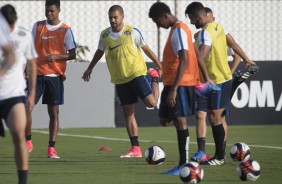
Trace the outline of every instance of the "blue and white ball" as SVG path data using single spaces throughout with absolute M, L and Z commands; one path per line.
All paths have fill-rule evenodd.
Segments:
M 150 146 L 145 152 L 145 158 L 148 163 L 152 165 L 158 165 L 162 164 L 165 160 L 166 159 L 166 155 L 164 149 L 162 147 L 155 145 L 154 146 Z
M 240 163 L 237 169 L 237 174 L 239 178 L 243 181 L 256 181 L 260 176 L 260 166 L 258 162 L 254 160 L 245 160 L 247 161 L 240 162 Z
M 203 179 L 204 175 L 204 171 L 198 163 L 194 162 L 190 162 L 183 165 L 180 170 L 180 178 L 183 182 L 185 184 L 196 184 L 200 182 Z

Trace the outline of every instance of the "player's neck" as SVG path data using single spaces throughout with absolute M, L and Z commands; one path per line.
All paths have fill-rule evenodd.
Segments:
M 61 21 L 58 19 L 54 20 L 47 20 L 47 23 L 50 25 L 56 25 L 60 23 Z
M 120 32 L 123 28 L 124 27 L 124 23 L 123 22 L 120 26 L 113 28 L 112 26 L 112 31 L 115 32 Z

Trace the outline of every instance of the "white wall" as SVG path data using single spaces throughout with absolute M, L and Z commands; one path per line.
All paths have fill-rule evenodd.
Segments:
M 64 83 L 65 91 L 65 104 L 60 106 L 60 128 L 67 127 L 114 127 L 114 85 L 110 83 L 110 78 L 107 67 L 105 63 L 98 63 L 94 69 L 91 76 L 91 80 L 88 82 L 84 82 L 81 78 L 83 73 L 87 67 L 89 63 L 68 63 L 66 75 L 68 77 Z M 44 128 L 48 127 L 49 119 L 46 105 L 41 105 L 41 98 L 39 102 L 35 107 L 33 114 L 33 128 Z

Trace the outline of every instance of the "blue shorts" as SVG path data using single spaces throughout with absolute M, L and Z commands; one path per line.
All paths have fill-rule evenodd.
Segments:
M 207 99 L 206 95 L 202 95 L 198 93 L 197 92 L 197 88 L 196 90 L 196 111 L 202 111 L 207 112 Z
M 232 85 L 232 80 L 230 80 L 223 83 L 216 85 L 215 84 L 216 88 L 210 90 L 207 94 L 207 108 L 211 110 L 213 110 L 225 108 L 225 109 L 229 107 L 230 105 L 230 101 Z
M 64 104 L 64 89 L 63 80 L 61 76 L 52 77 L 39 75 L 37 77 L 36 90 L 35 103 L 37 104 L 41 96 L 42 96 L 42 104 L 55 105 L 60 105 Z
M 128 82 L 123 84 L 116 84 L 116 88 L 118 99 L 119 97 L 120 105 L 122 106 L 137 103 L 138 101 L 138 97 L 143 100 L 144 98 L 153 93 L 150 83 L 147 78 L 146 76 L 139 76 Z
M 159 110 L 159 117 L 162 118 L 168 118 L 175 119 L 179 117 L 184 117 L 192 115 L 195 113 L 195 98 L 196 100 L 195 93 L 195 88 L 192 86 L 179 86 L 177 90 L 176 103 L 176 105 L 172 108 L 170 108 L 167 104 L 167 97 L 171 88 L 171 86 L 164 86 L 164 88 L 161 95 L 161 98 Z
M 4 118 L 6 122 L 7 118 L 7 117 L 11 109 L 14 105 L 20 103 L 24 103 L 25 105 L 26 101 L 26 97 L 24 96 L 18 96 L 20 97 L 15 97 L 7 99 L 0 101 L 0 119 Z

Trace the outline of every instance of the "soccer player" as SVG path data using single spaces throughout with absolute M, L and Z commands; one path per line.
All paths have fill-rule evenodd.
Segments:
M 198 59 L 199 65 L 204 78 L 204 81 L 209 88 L 207 95 L 208 116 L 211 124 L 216 149 L 215 150 L 215 156 L 206 161 L 200 162 L 200 164 L 213 165 L 221 165 L 225 163 L 224 154 L 225 154 L 224 145 L 224 140 L 225 134 L 222 115 L 230 103 L 232 83 L 232 74 L 227 62 L 227 45 L 233 49 L 247 64 L 254 64 L 254 62 L 250 60 L 234 40 L 230 34 L 226 35 L 224 27 L 215 21 L 209 22 L 205 8 L 200 2 L 193 2 L 187 6 L 185 13 L 196 27 L 197 28 L 202 28 L 197 41 L 199 46 Z
M 25 104 L 27 111 L 31 111 L 34 105 L 35 90 L 36 70 L 35 58 L 37 57 L 31 33 L 25 29 L 16 25 L 17 15 L 15 8 L 10 4 L 1 7 L 1 12 L 9 24 L 10 30 L 10 40 L 16 56 L 16 63 L 5 73 L 3 77 L 0 77 L 0 110 L 1 114 L 0 118 L 4 118 L 6 122 L 7 126 L 10 130 L 15 148 L 15 158 L 18 171 L 18 184 L 27 184 L 28 164 L 28 153 L 25 141 L 25 133 L 26 119 Z M 25 96 L 26 83 L 24 77 L 24 70 L 26 67 L 29 84 L 29 88 L 30 92 L 27 98 Z M 2 26 L 5 23 L 1 21 L 1 14 L 0 16 L 0 21 Z M 4 34 L 1 33 L 1 39 Z
M 111 27 L 104 30 L 101 33 L 98 47 L 90 64 L 84 73 L 82 78 L 86 81 L 90 81 L 90 76 L 95 65 L 102 57 L 105 53 L 106 60 L 111 77 L 111 82 L 116 85 L 117 95 L 121 104 L 126 122 L 126 128 L 131 144 L 131 149 L 125 154 L 120 156 L 121 158 L 142 157 L 142 153 L 138 139 L 138 127 L 134 113 L 134 104 L 138 102 L 138 97 L 143 100 L 144 104 L 148 107 L 155 107 L 157 104 L 159 94 L 158 83 L 159 78 L 162 74 L 162 66 L 158 59 L 146 43 L 140 31 L 134 27 L 124 23 L 124 12 L 122 7 L 118 5 L 112 5 L 108 12 L 109 20 Z M 158 70 L 155 69 L 149 70 L 148 74 L 152 77 L 151 86 L 146 76 L 147 68 L 141 52 L 141 48 L 147 56 L 157 65 Z
M 194 153 L 192 157 L 191 158 L 192 161 L 203 161 L 207 159 L 212 157 L 208 156 L 208 158 L 205 153 L 205 147 L 206 129 L 206 125 L 207 103 L 207 98 L 206 96 L 201 94 L 201 85 L 198 89 L 196 86 L 196 99 L 197 103 L 196 110 L 196 116 L 197 122 L 196 129 L 197 137 L 198 151 Z M 235 71 L 241 60 L 240 56 L 234 53 L 234 52 L 229 46 L 228 49 L 227 55 L 233 57 L 233 60 L 230 66 L 231 72 L 233 75 Z M 229 115 L 230 107 L 227 108 L 229 109 L 222 114 L 222 119 L 225 132 L 224 144 L 224 148 L 225 150 L 227 139 L 227 130 L 228 132 L 225 116 Z M 205 7 L 206 13 L 207 11 L 207 16 L 208 22 L 211 22 L 215 20 L 213 13 L 211 9 L 207 7 Z M 238 78 L 233 79 L 232 88 L 236 89 L 239 85 L 238 81 L 236 80 L 240 80 L 240 85 L 245 79 L 246 81 L 247 77 L 244 78 L 244 80 L 240 78 L 242 76 L 236 77 Z M 199 31 L 196 34 L 195 40 L 197 40 L 198 35 Z M 231 99 L 235 91 L 234 89 L 231 94 Z M 225 34 L 227 35 L 229 34 L 225 29 Z M 251 75 L 248 75 L 248 77 L 255 73 L 254 71 Z M 248 67 L 247 71 L 251 68 L 249 67 Z
M 160 122 L 164 127 L 172 122 L 176 129 L 178 142 L 179 162 L 174 168 L 163 173 L 166 175 L 179 175 L 180 169 L 182 165 L 188 162 L 189 140 L 189 135 L 187 117 L 195 113 L 195 91 L 194 86 L 200 82 L 199 71 L 196 54 L 192 40 L 192 35 L 189 27 L 183 22 L 179 20 L 175 16 L 171 14 L 170 8 L 166 4 L 161 2 L 157 2 L 152 5 L 149 11 L 149 17 L 156 23 L 157 27 L 161 27 L 167 29 L 171 28 L 163 53 L 163 78 L 164 88 L 162 92 L 159 113 Z
M 202 90 L 201 85 L 197 86 L 196 87 L 196 121 L 197 119 L 196 127 L 197 143 L 198 147 L 198 151 L 193 154 L 190 160 L 195 161 L 204 161 L 208 158 L 205 153 L 206 132 L 206 128 L 207 102 L 207 98 L 206 96 L 202 94 L 201 90 Z M 228 47 L 227 55 L 233 57 L 233 61 L 232 61 L 230 66 L 232 74 L 233 74 L 239 64 L 241 60 L 240 56 L 234 53 L 232 49 Z M 213 13 L 211 9 L 207 7 L 205 7 L 207 14 L 208 21 L 211 22 L 215 20 Z M 227 130 L 226 121 L 224 117 L 223 119 L 223 124 L 225 131 L 224 147 L 225 145 L 226 147 L 227 134 Z M 199 35 L 199 32 L 198 32 L 194 34 L 194 38 L 196 41 Z M 226 35 L 227 34 L 229 32 L 225 31 Z M 225 112 L 223 116 L 227 115 L 225 114 Z M 195 46 L 197 47 L 197 43 Z
M 37 65 L 37 78 L 35 104 L 37 104 L 42 95 L 42 104 L 47 104 L 48 112 L 50 120 L 49 123 L 49 143 L 47 153 L 47 158 L 60 158 L 55 150 L 55 146 L 59 125 L 59 105 L 64 104 L 64 88 L 63 81 L 66 79 L 65 74 L 67 60 L 71 60 L 76 58 L 76 45 L 71 28 L 59 19 L 60 10 L 60 0 L 46 0 L 45 5 L 45 15 L 48 20 L 44 20 L 36 22 L 33 27 L 32 32 L 38 57 L 36 61 Z M 27 120 L 28 118 L 27 124 L 26 133 L 27 145 L 30 152 L 34 148 L 31 139 L 32 114 L 28 113 Z

